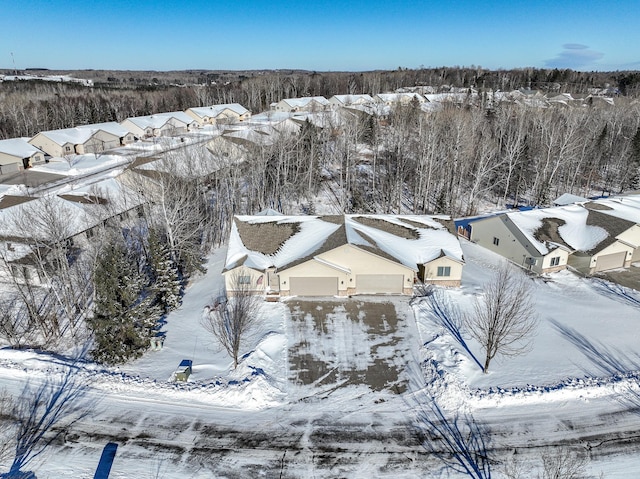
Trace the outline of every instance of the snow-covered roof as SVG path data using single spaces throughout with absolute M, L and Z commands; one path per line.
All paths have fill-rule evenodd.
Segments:
M 558 206 L 564 206 L 572 204 L 580 203 L 588 201 L 588 199 L 580 196 L 575 195 L 568 193 L 564 193 L 556 199 L 553 203 Z
M 403 99 L 407 98 L 411 99 L 415 98 L 419 101 L 424 102 L 426 98 L 417 93 L 413 92 L 406 92 L 404 93 L 382 93 L 375 95 L 379 100 L 385 102 L 399 102 Z
M 114 122 L 108 122 L 85 125 L 78 126 L 77 128 L 87 128 L 93 130 L 101 130 L 110 133 L 119 137 L 123 137 L 130 133 L 127 129 L 123 127 L 117 122 L 113 121 Z
M 87 213 L 80 204 L 66 201 L 54 194 L 0 210 L 0 229 L 3 237 L 13 239 L 32 239 L 40 241 L 61 241 L 71 237 L 91 227 L 88 223 Z
M 151 115 L 126 118 L 129 121 L 141 129 L 152 128 L 156 129 L 161 128 L 172 119 L 175 119 L 187 125 L 193 124 L 196 120 L 184 112 L 180 111 L 176 112 L 158 113 Z
M 43 153 L 39 149 L 29 143 L 27 139 L 23 138 L 16 138 L 12 139 L 0 140 L 0 152 L 13 156 L 21 158 L 28 158 L 37 153 Z
M 306 106 L 313 101 L 314 101 L 322 105 L 328 105 L 329 101 L 323 96 L 316 96 L 312 97 L 289 98 L 281 100 L 293 108 L 294 107 L 302 108 Z
M 617 235 L 629 228 L 632 224 L 604 216 L 600 212 L 587 209 L 578 204 L 568 206 L 513 212 L 506 214 L 513 223 L 525 236 L 530 243 L 543 255 L 554 249 L 559 244 L 563 244 L 575 251 L 589 252 L 601 249 L 615 241 Z
M 230 110 L 239 115 L 243 115 L 250 112 L 246 108 L 238 103 L 231 103 L 229 104 L 214 105 L 205 107 L 193 107 L 189 109 L 189 110 L 201 118 L 206 117 L 210 117 L 215 118 L 226 110 Z
M 107 219 L 142 204 L 141 196 L 125 187 L 114 178 L 108 178 L 97 182 L 72 189 L 69 185 L 53 194 L 21 202 L 17 201 L 11 206 L 0 210 L 0 232 L 3 237 L 17 240 L 60 241 L 74 236 L 101 223 Z
M 374 101 L 372 97 L 367 94 L 348 94 L 344 95 L 334 95 L 332 98 L 344 105 L 349 105 L 355 103 L 369 103 Z
M 277 123 L 289 119 L 293 118 L 293 113 L 289 112 L 277 111 L 270 110 L 253 116 L 244 124 L 260 124 Z
M 444 255 L 458 262 L 463 262 L 462 251 L 457 237 L 451 233 L 443 223 L 449 221 L 449 217 L 369 215 L 319 216 L 237 216 L 232 227 L 225 266 L 226 271 L 241 264 L 254 269 L 263 270 L 270 267 L 284 269 L 345 244 L 349 244 L 414 269 L 420 264 L 425 264 Z
M 584 205 L 590 209 L 594 209 L 608 215 L 623 219 L 640 225 L 640 195 L 630 195 L 626 196 L 622 196 L 595 200 Z
M 76 128 L 63 129 L 39 132 L 40 134 L 48 138 L 57 144 L 62 146 L 68 143 L 74 144 L 74 145 L 86 143 L 98 130 L 93 130 L 89 128 Z
M 62 146 L 68 143 L 75 144 L 84 144 L 94 135 L 99 131 L 102 131 L 120 138 L 125 136 L 130 132 L 116 122 L 106 122 L 95 124 L 83 125 L 73 128 L 53 130 L 41 132 L 40 134 L 45 136 L 59 145 Z

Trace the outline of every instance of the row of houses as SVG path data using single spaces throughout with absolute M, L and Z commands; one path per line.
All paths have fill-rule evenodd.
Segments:
M 472 102 L 477 102 L 482 98 L 490 105 L 503 102 L 514 103 L 528 106 L 544 108 L 558 106 L 573 107 L 592 106 L 596 105 L 607 106 L 615 105 L 613 97 L 596 93 L 579 94 L 573 93 L 549 93 L 523 88 L 511 91 L 489 91 L 482 93 L 473 88 L 461 88 L 443 92 L 437 92 L 431 87 L 414 87 L 410 88 L 400 88 L 396 92 L 371 95 L 365 94 L 335 95 L 328 99 L 322 96 L 295 98 L 284 99 L 271 105 L 271 110 L 281 112 L 318 111 L 339 107 L 368 107 L 374 109 L 383 106 L 389 107 L 413 103 L 427 110 L 432 107 L 448 103 L 461 104 Z
M 464 264 L 464 258 L 451 219 L 445 216 L 373 215 L 286 216 L 270 212 L 253 216 L 239 216 L 234 219 L 223 273 L 228 294 L 232 295 L 240 289 L 248 288 L 253 292 L 271 298 L 286 296 L 348 296 L 360 294 L 412 294 L 415 282 L 446 286 L 460 286 Z M 629 195 L 549 208 L 513 211 L 456 221 L 458 234 L 502 256 L 525 269 L 538 274 L 556 272 L 568 267 L 587 275 L 618 268 L 628 268 L 633 262 L 640 262 L 640 195 Z
M 603 271 L 629 267 L 632 263 L 640 261 L 640 194 L 585 201 L 574 204 L 524 211 L 513 211 L 456 221 L 459 234 L 525 268 L 539 274 L 557 271 L 569 267 L 583 274 L 589 275 Z
M 373 96 L 366 94 L 335 95 L 328 99 L 323 96 L 318 96 L 295 98 L 287 98 L 275 103 L 271 104 L 271 110 L 279 112 L 294 112 L 305 111 L 309 112 L 320 111 L 338 107 L 345 107 L 369 105 L 384 105 L 389 106 L 410 104 L 413 101 L 421 104 L 429 101 L 425 96 L 412 92 L 399 92 L 397 93 L 382 93 Z
M 40 132 L 32 138 L 23 138 L 0 140 L 0 174 L 13 173 L 44 162 L 50 157 L 64 157 L 72 155 L 99 153 L 131 144 L 140 139 L 183 135 L 208 125 L 247 121 L 251 116 L 251 112 L 238 103 L 190 108 L 183 112 L 171 112 L 128 118 L 121 122 L 108 122 Z

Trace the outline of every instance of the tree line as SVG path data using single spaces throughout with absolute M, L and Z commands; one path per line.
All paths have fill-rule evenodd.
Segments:
M 111 121 L 122 121 L 126 118 L 170 111 L 182 111 L 188 108 L 238 102 L 255 113 L 269 109 L 270 104 L 285 98 L 322 95 L 328 98 L 336 94 L 374 94 L 395 90 L 399 88 L 426 85 L 445 91 L 452 87 L 461 88 L 474 88 L 484 91 L 508 91 L 523 88 L 552 92 L 586 93 L 592 88 L 610 87 L 623 96 L 635 97 L 640 91 L 640 75 L 636 72 L 579 72 L 571 70 L 525 68 L 521 69 L 492 71 L 478 67 L 442 67 L 413 69 L 399 68 L 393 71 L 341 72 L 266 71 L 237 73 L 187 72 L 145 72 L 137 72 L 134 79 L 131 72 L 112 72 L 107 78 L 97 77 L 95 87 L 89 88 L 71 83 L 55 83 L 39 81 L 14 81 L 0 82 L 0 139 L 33 136 L 41 131 L 74 127 L 78 125 Z M 186 83 L 177 85 L 175 76 Z

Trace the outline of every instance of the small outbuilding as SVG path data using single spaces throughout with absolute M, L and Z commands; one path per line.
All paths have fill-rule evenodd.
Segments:
M 186 382 L 192 373 L 192 360 L 183 359 L 174 373 L 174 377 L 176 381 L 184 381 Z

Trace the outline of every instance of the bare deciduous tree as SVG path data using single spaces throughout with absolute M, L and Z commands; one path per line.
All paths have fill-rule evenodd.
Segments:
M 473 312 L 466 317 L 465 323 L 472 337 L 479 342 L 485 353 L 485 359 L 483 371 L 487 373 L 491 360 L 497 355 L 513 356 L 522 354 L 530 348 L 530 339 L 537 326 L 537 318 L 534 309 L 529 280 L 524 274 L 508 263 L 504 262 L 499 268 L 493 279 L 484 286 L 484 295 L 475 302 Z
M 541 479 L 579 479 L 585 477 L 587 458 L 571 451 L 564 447 L 557 449 L 551 454 L 543 455 L 542 460 L 542 472 Z
M 260 307 L 262 299 L 251 287 L 250 282 L 246 280 L 247 276 L 236 274 L 232 277 L 233 295 L 226 301 L 218 301 L 216 305 L 204 313 L 202 323 L 206 330 L 211 333 L 219 344 L 233 359 L 235 369 L 237 366 L 240 349 L 258 320 Z

